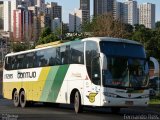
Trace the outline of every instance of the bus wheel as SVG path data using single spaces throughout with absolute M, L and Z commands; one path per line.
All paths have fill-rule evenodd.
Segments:
M 20 96 L 20 104 L 22 108 L 26 107 L 27 101 L 26 100 L 26 96 L 24 91 L 21 91 Z
M 81 104 L 81 98 L 79 93 L 78 90 L 75 94 L 74 103 L 74 109 L 76 114 L 82 112 L 83 108 Z
M 112 107 L 111 110 L 112 113 L 119 113 L 120 112 L 120 108 L 118 107 Z
M 17 91 L 15 91 L 13 95 L 13 102 L 15 107 L 18 107 L 19 105 L 19 95 Z

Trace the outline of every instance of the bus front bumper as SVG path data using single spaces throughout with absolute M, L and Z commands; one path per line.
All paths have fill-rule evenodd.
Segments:
M 104 99 L 102 101 L 102 106 L 107 106 L 118 107 L 116 106 L 123 107 L 138 106 L 148 106 L 149 100 L 149 98 L 142 98 L 136 99 L 122 98 L 118 98 L 108 97 L 104 97 Z

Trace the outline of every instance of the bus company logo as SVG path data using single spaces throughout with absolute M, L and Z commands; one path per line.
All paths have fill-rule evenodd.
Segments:
M 17 77 L 18 79 L 27 78 L 36 78 L 36 72 L 35 71 L 33 72 L 22 72 L 18 71 L 17 73 Z
M 90 93 L 88 97 L 87 95 L 87 97 L 91 103 L 94 103 L 95 102 L 95 98 L 98 93 Z

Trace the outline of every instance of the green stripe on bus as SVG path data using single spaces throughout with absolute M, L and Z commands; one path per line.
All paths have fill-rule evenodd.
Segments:
M 64 79 L 69 67 L 69 65 L 62 65 L 64 66 L 60 66 L 58 70 L 55 78 L 52 85 L 51 89 L 52 93 L 51 91 L 48 96 L 47 101 L 52 102 L 56 102 L 60 89 L 64 80 Z
M 46 82 L 44 86 L 40 100 L 41 101 L 46 101 L 48 97 L 48 95 L 50 91 L 54 80 L 56 75 L 59 68 L 59 66 L 54 66 L 56 67 L 51 67 L 51 68 L 47 77 Z

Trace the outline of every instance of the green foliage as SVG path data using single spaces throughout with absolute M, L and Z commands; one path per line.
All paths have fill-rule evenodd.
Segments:
M 157 22 L 156 23 L 156 28 L 158 29 L 159 28 L 160 30 L 160 21 L 159 21 Z
M 41 44 L 45 44 L 51 42 L 53 42 L 59 40 L 57 36 L 53 33 L 52 33 L 47 36 L 43 38 L 40 38 L 37 43 L 38 45 Z
M 160 50 L 160 30 L 159 28 L 155 29 L 151 29 L 147 28 L 143 25 L 135 25 L 134 28 L 135 31 L 134 31 L 132 36 L 132 40 L 135 40 L 139 42 L 145 47 L 148 57 L 151 56 L 157 58 L 160 62 L 160 54 L 159 56 Z
M 138 25 L 140 26 L 135 26 L 135 30 L 133 36 L 132 34 L 132 39 L 142 43 L 146 48 L 146 41 L 147 43 L 148 39 L 151 39 L 152 35 L 152 30 L 144 27 L 145 26 Z
M 52 33 L 50 28 L 45 28 L 42 32 L 39 39 L 36 44 L 38 45 L 43 44 L 49 43 L 52 42 L 59 40 L 59 38 L 60 34 L 61 34 L 59 29 L 56 29 L 58 30 L 54 33 Z
M 40 38 L 42 38 L 47 37 L 50 33 L 51 35 L 51 30 L 48 26 L 46 29 L 45 27 L 40 36 Z
M 25 43 L 13 43 L 12 46 L 12 51 L 14 52 L 18 52 L 22 51 L 27 50 L 29 45 Z

